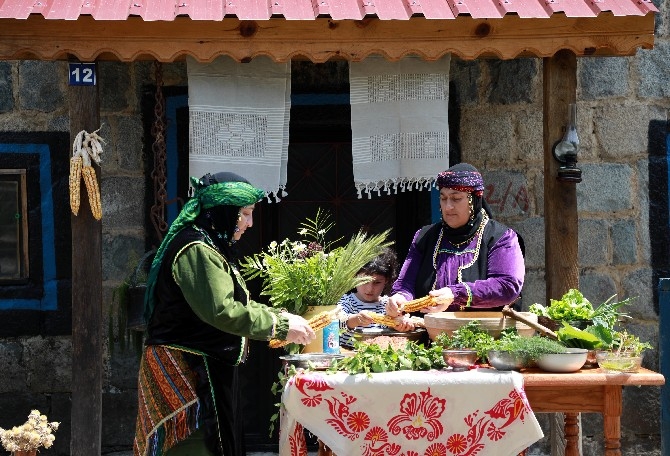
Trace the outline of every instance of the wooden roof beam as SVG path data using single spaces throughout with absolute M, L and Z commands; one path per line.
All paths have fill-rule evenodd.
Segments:
M 562 14 L 555 14 L 548 18 L 522 18 L 510 14 L 500 19 L 474 19 L 469 16 L 460 16 L 454 19 L 436 20 L 414 17 L 406 21 L 388 21 L 372 18 L 360 21 L 323 19 L 294 21 L 275 19 L 264 21 L 242 21 L 232 18 L 219 21 L 196 21 L 181 16 L 172 21 L 146 22 L 136 16 L 124 21 L 96 21 L 90 16 L 83 16 L 74 21 L 44 19 L 41 15 L 32 15 L 27 20 L 0 19 L 0 60 L 22 59 L 65 60 L 74 55 L 82 61 L 107 60 L 129 61 L 151 59 L 167 62 L 182 60 L 189 55 L 202 62 L 212 61 L 218 56 L 227 55 L 238 61 L 245 61 L 260 55 L 267 55 L 277 61 L 286 61 L 293 58 L 306 58 L 316 63 L 334 59 L 359 61 L 372 54 L 381 54 L 393 62 L 409 54 L 418 55 L 427 60 L 435 60 L 449 52 L 465 60 L 487 57 L 510 59 L 521 57 L 550 57 L 562 50 L 570 50 L 577 56 L 615 56 L 634 55 L 638 48 L 652 48 L 654 43 L 654 13 L 643 16 L 615 16 L 610 13 L 602 13 L 595 18 L 569 18 Z

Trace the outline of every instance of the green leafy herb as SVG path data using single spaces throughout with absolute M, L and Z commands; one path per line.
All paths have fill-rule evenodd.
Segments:
M 526 363 L 536 360 L 543 355 L 547 354 L 562 353 L 566 352 L 566 347 L 560 342 L 541 336 L 533 336 L 531 337 L 521 337 L 502 339 L 495 341 L 491 348 L 497 350 L 514 353 L 523 358 Z
M 338 360 L 334 360 L 328 370 L 329 372 L 344 371 L 350 374 L 356 374 L 363 373 L 367 374 L 405 370 L 421 370 L 440 369 L 445 367 L 441 347 L 426 348 L 410 340 L 404 348 L 394 348 L 390 345 L 383 349 L 378 344 L 355 343 L 356 353 L 352 356 L 348 356 Z

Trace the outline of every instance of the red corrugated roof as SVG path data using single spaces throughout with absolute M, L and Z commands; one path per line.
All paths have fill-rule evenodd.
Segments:
M 616 16 L 644 15 L 658 10 L 650 0 L 0 0 L 0 18 L 24 19 L 33 14 L 40 14 L 48 19 L 76 20 L 82 15 L 89 15 L 98 20 L 124 20 L 131 16 L 138 16 L 147 21 L 171 21 L 177 16 L 187 16 L 194 20 L 220 21 L 226 16 L 246 20 L 266 20 L 272 17 L 282 17 L 288 20 L 311 20 L 317 17 L 329 17 L 335 20 L 359 20 L 365 17 L 377 17 L 383 20 L 406 20 L 416 15 L 431 19 L 451 19 L 459 15 L 468 15 L 476 19 L 492 19 L 511 14 L 524 18 L 544 18 L 556 13 L 563 13 L 569 17 L 596 17 L 600 12 L 609 11 Z

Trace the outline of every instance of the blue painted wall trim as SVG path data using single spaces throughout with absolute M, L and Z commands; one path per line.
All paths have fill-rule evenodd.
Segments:
M 58 306 L 57 297 L 56 263 L 55 259 L 54 208 L 52 191 L 50 149 L 46 144 L 0 144 L 0 153 L 17 153 L 38 154 L 40 161 L 40 177 L 42 236 L 43 274 L 43 280 L 44 294 L 41 299 L 6 299 L 0 300 L 0 309 L 5 310 L 9 309 L 32 310 L 56 310 Z

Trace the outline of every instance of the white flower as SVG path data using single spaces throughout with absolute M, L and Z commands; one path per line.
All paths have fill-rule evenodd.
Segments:
M 301 235 L 303 235 L 307 234 L 307 230 L 306 228 L 302 228 L 298 233 Z

